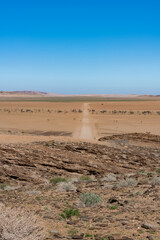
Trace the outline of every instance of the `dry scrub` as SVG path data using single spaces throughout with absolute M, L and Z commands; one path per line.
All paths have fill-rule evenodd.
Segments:
M 13 207 L 15 208 L 10 208 L 0 207 L 0 239 L 5 240 L 34 240 L 44 240 L 46 236 L 46 234 L 43 228 L 42 223 L 37 217 L 30 212 L 23 209 L 24 208 L 19 208 Z

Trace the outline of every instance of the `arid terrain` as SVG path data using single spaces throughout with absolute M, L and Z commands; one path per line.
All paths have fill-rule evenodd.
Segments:
M 96 127 L 98 136 L 103 136 L 113 134 L 119 134 L 137 132 L 142 133 L 149 132 L 155 134 L 160 134 L 160 129 L 159 125 L 160 121 L 160 101 L 124 101 L 120 102 L 106 102 L 90 103 L 90 111 L 91 115 Z
M 144 100 L 102 101 L 29 101 L 11 101 L 4 99 L 0 101 L 0 240 L 46 240 L 71 239 L 116 240 L 160 240 L 160 106 L 160 101 L 149 99 Z
M 48 101 L 44 102 L 34 101 L 0 101 L 0 142 L 28 142 L 38 140 L 50 140 L 59 137 L 66 137 L 74 139 L 96 140 L 100 137 L 108 135 L 130 133 L 136 132 L 141 133 L 148 133 L 160 135 L 160 129 L 159 125 L 160 119 L 160 101 L 150 101 L 120 101 L 92 102 L 75 101 L 63 102 L 52 102 Z

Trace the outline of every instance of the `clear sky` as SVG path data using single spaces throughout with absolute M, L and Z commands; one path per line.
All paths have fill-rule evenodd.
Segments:
M 124 94 L 130 93 L 137 94 L 160 94 L 160 0 L 48 0 L 0 0 L 0 90 L 31 90 L 44 91 L 56 93 L 71 94 L 104 93 L 109 94 L 115 93 Z

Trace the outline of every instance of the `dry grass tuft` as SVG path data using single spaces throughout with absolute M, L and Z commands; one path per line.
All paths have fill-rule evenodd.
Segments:
M 42 222 L 38 220 L 37 216 L 36 216 L 28 211 L 23 209 L 23 208 L 8 208 L 1 206 L 0 207 L 0 239 L 5 240 L 34 240 L 44 240 L 46 237 L 45 231 L 42 225 Z
M 126 187 L 133 187 L 137 186 L 137 181 L 136 180 L 132 178 L 127 178 L 129 179 L 123 179 L 118 183 L 117 187 L 121 188 Z

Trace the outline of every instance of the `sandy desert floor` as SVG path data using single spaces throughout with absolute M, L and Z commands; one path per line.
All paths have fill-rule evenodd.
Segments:
M 155 134 L 160 134 L 160 101 L 151 101 L 133 102 L 129 102 L 117 102 L 91 103 L 90 108 L 91 118 L 94 123 L 96 127 L 98 137 L 104 135 L 119 134 L 135 132 L 141 133 L 149 132 Z
M 9 141 L 13 142 L 18 141 L 26 141 L 28 142 L 38 140 L 46 140 L 52 137 L 72 137 L 73 133 L 76 131 L 77 127 L 81 125 L 83 103 L 48 103 L 43 102 L 39 103 L 35 102 L 0 102 L 0 127 L 1 141 L 5 141 L 5 142 Z
M 13 142 L 22 141 L 27 142 L 39 140 L 50 140 L 56 138 L 60 139 L 64 138 L 71 139 L 77 139 L 94 141 L 100 137 L 108 135 L 128 133 L 136 132 L 141 133 L 146 133 L 146 132 L 160 135 L 160 101 L 121 101 L 119 102 L 90 102 L 86 103 L 80 102 L 39 102 L 0 102 L 0 142 Z

